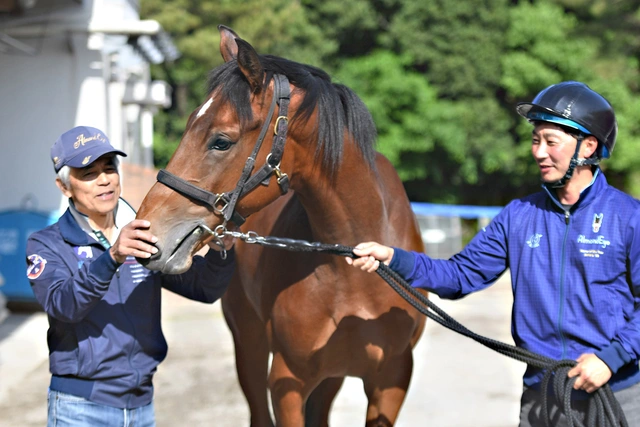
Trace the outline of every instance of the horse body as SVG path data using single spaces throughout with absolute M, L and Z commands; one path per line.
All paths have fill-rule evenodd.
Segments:
M 280 401 L 283 407 L 274 409 L 280 425 L 303 425 L 300 420 L 287 424 L 280 418 L 291 412 L 298 417 L 312 391 L 325 380 L 350 376 L 362 378 L 371 403 L 368 419 L 370 425 L 392 425 L 406 393 L 412 368 L 411 350 L 423 329 L 424 321 L 396 292 L 379 278 L 349 267 L 342 258 L 331 255 L 281 251 L 238 243 L 238 266 L 234 279 L 222 302 L 225 316 L 234 336 L 238 365 L 253 367 L 251 372 L 238 371 L 247 397 L 254 395 L 247 388 L 256 387 L 257 378 L 266 373 L 269 351 L 274 355 L 268 382 L 275 407 Z M 331 186 L 317 177 L 300 181 L 310 183 L 306 188 L 295 187 L 295 194 L 277 201 L 248 219 L 246 229 L 261 234 L 324 242 L 358 242 L 368 238 L 401 247 L 420 247 L 420 242 L 405 193 L 386 159 L 379 156 L 376 171 L 365 167 L 361 161 L 347 167 L 352 161 L 346 153 L 342 170 Z M 326 407 L 322 414 L 307 414 L 307 425 L 326 425 L 328 412 Z M 258 408 L 267 411 L 265 392 L 257 397 L 263 403 L 249 401 L 254 418 Z M 328 394 L 311 397 L 329 405 L 339 388 L 330 388 Z M 253 336 L 260 330 L 263 347 L 258 353 Z
M 191 115 L 183 138 L 166 170 L 204 189 L 231 188 L 240 178 L 242 163 L 250 155 L 262 125 L 277 126 L 278 118 L 268 119 L 269 99 L 276 95 L 273 74 L 287 75 L 291 83 L 290 107 L 295 124 L 290 127 L 279 168 L 290 175 L 291 191 L 283 197 L 273 178 L 238 199 L 236 209 L 248 218 L 242 230 L 296 239 L 349 245 L 368 240 L 419 251 L 423 250 L 418 227 L 402 184 L 390 163 L 369 146 L 371 133 L 357 127 L 372 119 L 350 90 L 329 84 L 320 70 L 298 65 L 291 71 L 292 62 L 272 57 L 262 57 L 230 30 L 221 26 L 221 52 L 227 63 L 214 73 L 214 82 L 209 99 Z M 234 338 L 238 379 L 249 404 L 253 427 L 273 426 L 266 393 L 269 389 L 278 427 L 327 426 L 330 407 L 346 375 L 362 378 L 368 399 L 367 426 L 393 426 L 408 388 L 413 364 L 411 352 L 424 327 L 424 318 L 378 277 L 352 268 L 339 256 L 315 253 L 297 253 L 237 242 L 237 267 L 231 285 L 222 300 L 224 314 Z M 145 262 L 149 268 L 170 272 L 184 271 L 190 264 L 190 257 L 207 241 L 200 231 L 223 223 L 220 212 L 193 201 L 159 183 L 153 187 L 143 202 L 137 217 L 150 220 L 151 230 L 159 239 L 159 253 Z M 327 96 L 326 89 L 336 96 L 332 104 L 309 101 L 314 90 L 319 100 Z M 257 152 L 256 160 L 268 159 L 268 143 Z M 323 140 L 337 140 L 339 148 L 313 142 Z M 333 107 L 341 110 L 332 120 L 326 120 Z M 245 92 L 229 90 L 234 81 Z

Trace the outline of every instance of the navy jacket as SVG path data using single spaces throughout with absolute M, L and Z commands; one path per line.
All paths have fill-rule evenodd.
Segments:
M 512 317 L 512 335 L 516 345 L 554 359 L 576 359 L 583 353 L 594 353 L 607 364 L 614 374 L 609 383 L 614 391 L 627 387 L 640 381 L 638 362 L 640 354 L 640 202 L 609 185 L 599 168 L 590 186 L 583 191 L 579 200 L 569 211 L 565 211 L 553 192 L 547 190 L 513 201 L 458 254 L 447 260 L 434 260 L 423 254 L 396 250 L 390 266 L 417 287 L 429 289 L 443 298 L 455 299 L 490 286 L 508 267 L 510 271 L 514 298 Z M 542 373 L 530 367 L 524 374 L 524 383 L 529 386 L 539 384 Z
M 136 408 L 150 403 L 153 396 L 152 378 L 157 366 L 166 357 L 167 345 L 161 327 L 161 287 L 194 300 L 212 303 L 221 297 L 227 287 L 234 268 L 234 250 L 228 251 L 227 259 L 222 260 L 218 252 L 210 250 L 204 257 L 195 256 L 190 270 L 180 275 L 166 275 L 146 269 L 130 256 L 123 265 L 118 265 L 103 246 L 88 235 L 78 224 L 68 209 L 58 222 L 30 236 L 27 243 L 27 273 L 36 297 L 48 315 L 49 327 L 47 335 L 52 389 L 84 397 L 94 402 L 120 408 Z

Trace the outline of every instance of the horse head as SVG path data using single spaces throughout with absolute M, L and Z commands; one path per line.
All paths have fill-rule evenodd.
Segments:
M 151 258 L 138 260 L 149 268 L 169 273 L 179 273 L 189 268 L 192 256 L 214 237 L 211 231 L 230 222 L 239 226 L 247 216 L 273 201 L 288 190 L 290 178 L 285 171 L 290 170 L 293 159 L 293 149 L 284 152 L 285 139 L 292 146 L 295 136 L 288 132 L 288 106 L 291 100 L 290 85 L 286 78 L 264 69 L 260 58 L 252 46 L 226 27 L 220 26 L 221 41 L 220 48 L 225 63 L 211 72 L 208 97 L 190 116 L 181 141 L 165 170 L 159 171 L 158 180 L 144 199 L 137 216 L 151 222 L 151 230 L 159 239 L 156 245 L 160 251 Z

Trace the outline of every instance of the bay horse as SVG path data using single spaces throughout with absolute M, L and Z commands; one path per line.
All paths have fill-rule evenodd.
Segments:
M 402 183 L 390 162 L 374 150 L 376 131 L 371 115 L 356 94 L 344 85 L 333 83 L 327 73 L 317 68 L 271 55 L 260 55 L 228 27 L 220 26 L 220 50 L 225 63 L 210 72 L 208 97 L 190 116 L 180 144 L 144 200 L 136 217 L 151 221 L 151 232 L 158 237 L 158 253 L 143 262 L 148 268 L 169 273 L 179 273 L 190 267 L 192 256 L 213 237 L 207 231 L 245 222 L 240 229 L 268 235 L 350 246 L 367 239 L 422 252 L 420 232 Z M 405 397 L 413 369 L 412 350 L 424 329 L 425 319 L 380 278 L 350 267 L 342 257 L 318 253 L 297 253 L 236 242 L 237 268 L 221 304 L 235 343 L 237 376 L 249 406 L 252 427 L 274 426 L 268 401 L 269 392 L 277 427 L 328 426 L 331 405 L 346 376 L 361 377 L 368 400 L 365 426 L 393 426 Z M 261 143 L 273 128 L 272 142 Z M 253 165 L 262 165 L 256 173 Z

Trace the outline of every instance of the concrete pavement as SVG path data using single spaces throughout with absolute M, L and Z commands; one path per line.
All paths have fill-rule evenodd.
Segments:
M 425 332 L 414 352 L 415 368 L 411 386 L 396 426 L 475 427 L 498 427 L 517 426 L 523 364 L 496 353 L 469 339 L 428 320 Z M 155 378 L 156 394 L 155 401 L 158 427 L 201 426 L 239 427 L 249 425 L 248 410 L 236 379 L 233 344 L 218 303 L 212 306 L 192 302 L 167 292 L 163 296 L 163 326 L 169 346 L 169 356 L 160 366 Z M 0 425 L 4 427 L 40 427 L 46 425 L 46 396 L 49 377 L 46 344 L 47 317 L 42 313 L 13 314 L 0 324 Z M 512 298 L 507 274 L 489 289 L 455 302 L 441 300 L 432 295 L 434 302 L 462 324 L 477 333 L 508 343 L 512 343 L 509 332 Z M 332 426 L 363 426 L 366 403 L 361 381 L 348 377 L 334 404 L 331 419 Z

